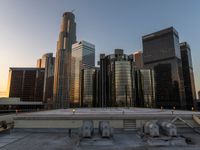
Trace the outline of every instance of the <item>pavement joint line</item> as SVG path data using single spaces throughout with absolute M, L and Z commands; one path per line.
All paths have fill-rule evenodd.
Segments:
M 20 138 L 18 138 L 15 140 L 11 142 L 8 142 L 5 146 L 4 144 L 1 148 L 0 146 L 0 149 L 8 145 L 9 144 L 11 144 L 16 143 L 16 142 L 21 140 L 30 135 L 32 134 L 30 133 Z

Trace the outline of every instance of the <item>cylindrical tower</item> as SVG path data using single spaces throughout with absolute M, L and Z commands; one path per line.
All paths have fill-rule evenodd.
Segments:
M 70 84 L 71 64 L 71 55 L 72 43 L 73 45 L 76 41 L 76 28 L 75 17 L 73 13 L 71 12 L 65 12 L 63 15 L 60 29 L 59 38 L 57 43 L 57 47 L 55 64 L 54 83 L 53 96 L 54 104 L 55 108 L 65 108 L 69 107 L 70 98 L 69 94 L 70 96 L 69 90 L 70 92 Z

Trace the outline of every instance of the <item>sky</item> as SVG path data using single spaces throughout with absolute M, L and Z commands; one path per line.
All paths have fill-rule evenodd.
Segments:
M 70 11 L 74 10 L 76 25 L 77 23 L 77 41 L 84 40 L 95 44 L 96 50 L 96 61 L 98 61 L 100 52 L 108 54 L 113 53 L 115 48 L 121 48 L 125 50 L 125 53 L 130 54 L 139 49 L 142 49 L 142 36 L 168 27 L 172 26 L 178 31 L 180 42 L 187 41 L 191 46 L 193 65 L 195 77 L 196 91 L 200 91 L 200 5 L 200 0 L 115 0 L 0 0 L 0 94 L 6 90 L 9 67 L 32 67 L 36 66 L 36 60 L 45 53 L 52 52 L 55 54 L 56 48 L 56 44 L 58 37 L 62 14 L 66 11 Z

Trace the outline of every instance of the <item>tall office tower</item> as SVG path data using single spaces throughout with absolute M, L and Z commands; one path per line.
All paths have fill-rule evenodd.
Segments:
M 154 84 L 155 86 L 154 79 L 154 71 L 150 69 L 140 69 L 135 71 L 135 79 L 136 93 L 136 97 L 135 106 L 140 107 L 155 107 L 155 89 Z
M 105 54 L 101 54 L 100 57 L 100 74 L 99 72 L 100 80 L 100 99 L 101 103 L 100 105 L 101 107 L 110 106 L 132 106 L 134 105 L 133 100 L 134 102 L 135 92 L 134 94 L 135 89 L 134 80 L 133 59 L 129 59 L 128 55 L 124 54 L 122 49 L 115 49 L 115 53 L 110 55 L 105 56 Z
M 147 35 L 142 37 L 143 43 L 143 53 L 144 67 L 148 69 L 152 69 L 154 70 L 155 78 L 155 91 L 156 107 L 172 108 L 175 107 L 179 109 L 185 109 L 186 104 L 185 101 L 185 96 L 183 79 L 182 68 L 180 49 L 178 32 L 172 27 L 166 29 Z
M 9 72 L 8 89 L 9 97 L 18 97 L 23 101 L 42 101 L 43 99 L 43 92 L 44 78 L 44 74 L 45 70 L 42 68 L 10 68 Z
M 71 102 L 70 103 L 73 107 L 73 105 L 78 106 L 80 105 L 81 93 L 81 70 L 85 68 L 90 68 L 95 66 L 95 46 L 92 44 L 88 42 L 84 41 L 80 41 L 72 45 L 72 55 L 71 72 L 71 81 L 70 94 L 70 98 Z
M 138 69 L 142 69 L 143 67 L 143 55 L 142 51 L 136 51 L 138 52 L 134 52 L 133 55 L 133 59 L 135 63 L 135 68 Z
M 59 37 L 57 44 L 57 49 L 55 63 L 54 80 L 53 99 L 55 108 L 65 108 L 69 107 L 70 97 L 70 85 L 71 65 L 71 54 L 72 46 L 76 41 L 76 28 L 75 17 L 73 13 L 69 12 L 65 12 L 63 15 L 62 20 Z
M 189 111 L 190 109 L 196 105 L 196 93 L 194 81 L 193 67 L 192 62 L 191 52 L 190 47 L 187 42 L 182 42 L 184 43 L 180 43 L 181 57 L 182 63 L 182 67 L 184 82 L 185 93 L 186 99 L 186 106 Z
M 82 69 L 81 73 L 82 78 L 81 89 L 81 106 L 84 107 L 97 107 L 98 101 L 98 68 L 92 67 L 94 68 L 88 68 Z
M 47 53 L 43 55 L 41 59 L 38 59 L 37 67 L 40 68 L 45 68 L 44 83 L 43 96 L 43 100 L 45 107 L 49 109 L 53 107 L 52 104 L 53 106 L 53 89 L 54 73 L 54 69 L 55 57 L 53 57 L 53 53 Z
M 40 58 L 36 60 L 38 61 L 37 62 L 36 67 L 38 68 L 42 68 L 42 59 Z

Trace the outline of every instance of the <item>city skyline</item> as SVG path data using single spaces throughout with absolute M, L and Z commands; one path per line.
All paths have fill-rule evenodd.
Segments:
M 38 25 L 33 24 L 37 26 L 32 30 L 34 31 L 40 28 L 44 30 L 41 34 L 47 34 L 46 36 L 40 38 L 38 34 L 38 39 L 35 37 L 37 33 L 26 37 L 27 24 L 21 27 L 21 23 L 16 23 L 19 31 L 14 31 L 15 37 L 11 34 L 13 30 L 8 30 L 10 26 L 8 26 L 6 31 L 5 24 L 13 21 L 3 17 L 7 16 L 1 13 L 0 19 L 6 21 L 1 23 L 2 25 L 3 33 L 0 37 L 1 44 L 0 45 L 0 69 L 1 67 L 0 74 L 1 77 L 0 82 L 0 92 L 5 91 L 7 85 L 8 71 L 9 67 L 18 66 L 34 66 L 37 59 L 44 53 L 53 52 L 55 57 L 57 36 L 59 32 L 59 28 L 60 18 L 61 14 L 68 9 L 73 10 L 75 6 L 78 8 L 75 8 L 76 21 L 77 25 L 78 23 L 77 34 L 80 39 L 76 41 L 84 40 L 89 41 L 95 44 L 96 48 L 96 57 L 95 64 L 99 59 L 99 54 L 102 53 L 111 54 L 114 48 L 120 48 L 124 49 L 126 54 L 132 54 L 135 50 L 142 49 L 142 42 L 141 38 L 142 36 L 159 30 L 169 26 L 174 26 L 178 30 L 180 38 L 180 42 L 186 41 L 190 44 L 193 62 L 195 78 L 196 91 L 198 92 L 200 89 L 200 68 L 198 65 L 200 62 L 198 59 L 198 55 L 200 55 L 198 43 L 197 39 L 199 39 L 200 34 L 197 27 L 200 23 L 196 21 L 196 24 L 190 27 L 190 31 L 183 28 L 180 24 L 173 20 L 174 16 L 168 17 L 169 21 L 168 23 L 161 19 L 164 22 L 154 26 L 152 21 L 147 29 L 147 25 L 141 27 L 139 33 L 137 27 L 130 28 L 129 24 L 134 25 L 132 21 L 128 22 L 128 17 L 135 16 L 133 13 L 134 11 L 127 10 L 121 14 L 116 12 L 119 16 L 122 21 L 126 21 L 124 25 L 129 27 L 123 32 L 122 36 L 127 36 L 127 38 L 120 38 L 122 32 L 119 32 L 120 37 L 116 37 L 117 33 L 114 33 L 118 30 L 120 30 L 120 25 L 123 25 L 120 21 L 116 27 L 115 25 L 117 22 L 117 18 L 113 18 L 114 22 L 113 23 L 109 22 L 108 24 L 103 23 L 101 27 L 97 33 L 96 28 L 97 27 L 93 26 L 98 24 L 98 19 L 93 18 L 95 15 L 96 15 L 102 19 L 100 15 L 94 14 L 92 18 L 92 12 L 99 13 L 99 10 L 88 11 L 85 12 L 90 13 L 84 16 L 81 12 L 85 11 L 83 8 L 89 7 L 85 5 L 81 7 L 79 6 L 81 3 L 69 1 L 59 1 L 59 6 L 53 14 L 56 20 L 52 19 L 54 23 L 46 29 L 43 27 L 46 25 L 45 20 L 41 21 L 42 25 L 38 22 Z M 20 20 L 20 19 L 24 20 L 24 18 L 19 18 L 19 14 L 25 12 L 24 9 L 20 10 L 18 5 L 23 2 L 18 1 L 15 9 L 16 13 L 16 18 Z M 38 16 L 33 10 L 27 13 L 36 17 L 35 22 Z M 65 4 L 69 3 L 70 8 L 64 8 L 64 6 L 61 7 L 61 3 Z M 47 11 L 42 11 L 44 15 L 50 17 L 46 19 L 51 19 L 51 15 L 45 12 Z M 111 11 L 110 13 L 105 19 L 105 21 L 110 17 L 114 15 Z M 8 41 L 13 41 L 13 48 L 12 45 L 6 46 Z M 5 2 L 5 8 L 0 10 L 2 11 L 8 7 L 9 2 Z M 30 37 L 33 40 L 32 43 L 28 40 L 24 41 L 23 40 Z M 39 1 L 33 3 L 32 7 L 36 7 Z M 14 40 L 17 35 L 21 35 L 21 37 L 15 41 Z M 44 8 L 44 2 L 40 2 L 42 3 L 40 9 Z M 111 5 L 113 1 L 107 4 L 106 8 Z M 87 3 L 91 2 L 90 6 L 95 4 L 91 1 L 87 1 Z M 113 26 L 114 28 L 109 31 L 109 26 Z M 116 10 L 120 6 L 116 6 L 112 9 Z M 193 7 L 195 3 L 200 4 L 196 1 L 193 1 Z M 125 3 L 122 7 L 123 8 L 129 4 Z M 141 3 L 135 2 L 137 4 L 141 6 Z M 109 36 L 106 39 L 103 35 Z M 190 14 L 190 16 L 195 16 L 195 14 Z M 53 30 L 53 32 L 49 33 L 49 30 Z M 127 18 L 123 16 L 128 14 Z M 10 7 L 14 7 L 12 3 Z M 48 43 L 52 43 L 45 47 Z M 11 11 L 8 16 L 12 14 Z M 176 3 L 181 1 L 175 1 Z M 46 41 L 43 44 L 42 41 Z M 114 34 L 108 35 L 110 33 Z M 45 37 L 48 38 L 44 40 Z M 139 22 L 143 21 L 138 20 Z M 15 51 L 18 50 L 18 53 Z M 58 9 L 59 7 L 62 9 Z M 140 16 L 138 13 L 138 17 Z M 23 17 L 27 17 L 28 15 Z M 102 32 L 101 34 L 98 32 Z M 112 38 L 109 40 L 107 39 Z M 15 54 L 12 56 L 10 55 Z

